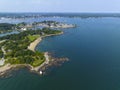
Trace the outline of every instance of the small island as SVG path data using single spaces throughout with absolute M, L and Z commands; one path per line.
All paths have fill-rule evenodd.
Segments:
M 2 37 L 0 37 L 0 48 L 1 46 L 0 53 L 0 75 L 4 75 L 7 71 L 11 70 L 11 68 L 19 67 L 23 66 L 27 67 L 32 71 L 34 71 L 40 74 L 42 74 L 42 70 L 43 70 L 42 68 L 47 65 L 49 66 L 49 62 L 53 63 L 54 60 L 48 55 L 48 52 L 39 52 L 35 50 L 35 48 L 37 45 L 42 39 L 43 38 L 47 36 L 55 35 L 59 35 L 64 33 L 63 32 L 59 30 L 52 30 L 48 28 L 42 28 L 44 29 L 34 30 L 29 30 L 18 33 L 20 34 L 15 34 L 9 35 Z M 61 62 L 68 60 L 67 58 L 61 58 L 60 60 L 59 58 L 58 62 L 63 61 Z M 55 61 L 56 63 L 57 61 L 57 60 Z

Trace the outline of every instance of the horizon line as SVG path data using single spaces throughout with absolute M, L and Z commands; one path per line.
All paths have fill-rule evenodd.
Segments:
M 82 14 L 86 13 L 97 14 L 97 13 L 101 14 L 99 13 L 104 14 L 120 14 L 120 12 L 0 12 L 1 13 L 52 13 L 50 14 L 54 13 L 53 14 L 55 13 L 66 14 L 64 13 L 68 14 L 66 13 L 70 14 L 68 13 L 73 14 L 71 13 L 76 14 Z

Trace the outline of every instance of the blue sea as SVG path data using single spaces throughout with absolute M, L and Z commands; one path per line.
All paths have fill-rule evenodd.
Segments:
M 42 42 L 37 45 L 36 50 L 41 51 L 47 51 L 52 53 L 56 57 L 65 57 L 69 58 L 69 61 L 64 63 L 62 66 L 58 67 L 54 67 L 49 70 L 45 76 L 40 76 L 36 74 L 30 72 L 26 69 L 21 69 L 13 72 L 12 75 L 6 78 L 0 78 L 0 90 L 120 90 L 120 18 L 118 17 L 100 17 L 96 18 L 92 17 L 87 18 L 75 17 L 67 17 L 61 16 L 63 17 L 49 17 L 35 18 L 31 18 L 19 20 L 4 20 L 6 21 L 1 20 L 0 22 L 7 22 L 16 23 L 25 21 L 28 22 L 38 21 L 49 20 L 53 20 L 72 24 L 76 24 L 77 26 L 76 28 L 66 29 L 61 29 L 64 31 L 64 35 L 54 36 L 44 38 Z

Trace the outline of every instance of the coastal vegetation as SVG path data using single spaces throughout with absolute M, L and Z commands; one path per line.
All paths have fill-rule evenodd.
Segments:
M 0 60 L 2 58 L 3 54 L 3 53 L 0 49 Z
M 16 25 L 14 24 L 4 23 L 0 23 L 0 33 L 4 33 L 13 31 L 14 30 Z
M 41 65 L 45 60 L 45 57 L 43 52 L 33 51 L 29 50 L 28 47 L 30 44 L 31 43 L 40 37 L 53 34 L 58 34 L 62 32 L 59 30 L 53 30 L 46 28 L 42 28 L 44 29 L 34 30 L 29 30 L 18 33 L 20 34 L 15 34 L 9 35 L 2 37 L 0 37 L 0 40 L 7 40 L 4 42 L 0 43 L 0 47 L 3 47 L 0 50 L 0 57 L 2 57 L 4 53 L 5 62 L 5 64 L 9 63 L 13 65 L 16 64 L 29 64 L 33 66 L 34 67 Z M 3 51 L 4 49 L 4 52 Z

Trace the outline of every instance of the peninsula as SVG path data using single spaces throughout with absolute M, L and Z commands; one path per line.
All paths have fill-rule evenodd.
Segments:
M 53 30 L 46 28 L 42 28 L 44 29 L 34 30 L 29 30 L 18 33 L 20 34 L 15 34 L 9 35 L 2 37 L 0 37 L 0 48 L 1 46 L 0 53 L 0 75 L 4 75 L 9 69 L 10 71 L 12 67 L 13 68 L 23 66 L 29 67 L 31 71 L 34 71 L 39 73 L 46 64 L 49 64 L 49 60 L 51 60 L 51 59 L 48 54 L 47 52 L 39 52 L 35 50 L 36 45 L 43 39 L 41 38 L 47 37 L 45 36 L 58 35 L 63 34 L 63 32 L 59 30 Z

